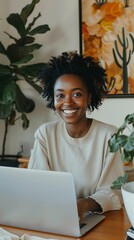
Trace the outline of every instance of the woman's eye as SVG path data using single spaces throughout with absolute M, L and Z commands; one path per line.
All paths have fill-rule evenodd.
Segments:
M 57 94 L 56 97 L 57 99 L 64 98 L 64 95 L 62 94 Z
M 77 92 L 72 95 L 75 97 L 81 97 L 82 96 L 81 92 Z

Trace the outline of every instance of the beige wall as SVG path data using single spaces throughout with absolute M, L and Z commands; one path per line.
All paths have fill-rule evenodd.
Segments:
M 36 55 L 36 61 L 47 61 L 50 56 L 54 56 L 59 54 L 64 51 L 73 50 L 79 50 L 79 23 L 78 4 L 78 0 L 41 0 L 37 5 L 33 15 L 34 17 L 40 11 L 42 15 L 36 24 L 41 24 L 46 23 L 51 27 L 51 31 L 41 36 L 37 36 L 37 41 L 44 45 L 43 46 Z M 36 109 L 28 116 L 30 120 L 30 127 L 25 131 L 22 130 L 21 125 L 21 121 L 18 121 L 15 126 L 9 128 L 8 135 L 6 153 L 11 154 L 16 154 L 19 150 L 19 145 L 24 142 L 27 146 L 27 148 L 31 149 L 34 139 L 34 133 L 38 126 L 44 122 L 50 121 L 56 119 L 57 117 L 53 111 L 49 110 L 45 107 L 45 103 L 44 99 L 40 96 L 32 89 L 27 84 L 21 83 L 24 90 L 26 94 L 34 99 L 36 104 Z M 118 126 L 121 124 L 126 114 L 130 113 L 134 111 L 134 98 L 129 98 L 123 99 L 106 99 L 100 109 L 94 112 L 91 116 L 106 122 L 114 124 Z M 13 31 L 12 27 L 11 27 L 6 23 L 5 19 L 10 13 L 15 12 L 20 12 L 20 9 L 27 4 L 30 3 L 30 0 L 0 0 L 0 19 L 2 18 L 2 21 L 0 20 L 0 38 L 3 43 L 7 44 L 8 38 L 3 34 L 3 30 L 9 31 Z M 0 121 L 0 150 L 1 148 L 2 138 L 3 134 L 4 126 L 2 121 Z M 1 60 L 1 54 L 0 57 Z

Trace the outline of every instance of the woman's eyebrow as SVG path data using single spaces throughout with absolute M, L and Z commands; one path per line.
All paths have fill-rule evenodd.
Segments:
M 54 91 L 65 91 L 62 89 L 57 89 Z
M 75 88 L 71 89 L 75 91 L 76 90 L 85 91 L 81 88 Z
M 70 90 L 77 91 L 75 90 L 85 91 L 81 88 L 73 88 Z M 64 91 L 64 89 L 57 89 L 54 91 Z

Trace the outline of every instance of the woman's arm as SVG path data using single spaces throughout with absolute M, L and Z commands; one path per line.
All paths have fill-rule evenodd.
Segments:
M 99 203 L 102 208 L 102 211 L 105 212 L 111 210 L 117 210 L 121 208 L 122 204 L 122 200 L 121 193 L 120 189 L 116 190 L 112 190 L 111 188 L 113 181 L 114 181 L 120 176 L 124 176 L 124 167 L 122 162 L 120 158 L 120 154 L 119 152 L 113 153 L 108 152 L 106 156 L 105 160 L 99 180 L 96 188 L 96 192 L 90 196 L 89 197 L 93 198 L 95 201 Z

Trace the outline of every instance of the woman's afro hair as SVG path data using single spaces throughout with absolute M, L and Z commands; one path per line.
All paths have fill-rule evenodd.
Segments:
M 54 103 L 54 86 L 57 79 L 58 78 L 62 75 L 67 74 L 71 74 L 79 76 L 85 83 L 87 87 L 88 91 L 91 95 L 91 101 L 88 107 L 89 111 L 93 111 L 95 108 L 98 109 L 107 93 L 107 82 L 106 73 L 104 69 L 100 66 L 100 64 L 91 57 L 85 57 L 81 54 L 78 54 L 76 50 L 72 52 L 63 52 L 62 54 L 57 57 L 51 57 L 49 62 L 47 63 L 45 68 L 41 70 L 38 76 L 38 81 L 40 81 L 42 85 L 43 89 L 43 93 L 42 95 L 48 102 L 47 106 L 50 108 L 55 110 Z

